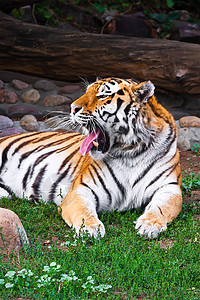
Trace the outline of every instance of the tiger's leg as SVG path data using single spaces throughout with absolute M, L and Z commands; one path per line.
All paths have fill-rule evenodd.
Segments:
M 182 196 L 181 189 L 178 185 L 174 186 L 168 185 L 159 189 L 154 195 L 150 203 L 146 207 L 144 213 L 140 216 L 136 222 L 135 228 L 138 229 L 138 233 L 145 236 L 149 238 L 156 238 L 160 232 L 167 230 L 167 224 L 175 218 L 180 212 L 182 208 Z
M 98 218 L 95 206 L 95 201 L 91 200 L 93 199 L 88 199 L 84 200 L 82 196 L 77 192 L 73 190 L 74 191 L 70 191 L 64 199 L 60 206 L 61 210 L 61 213 L 62 217 L 67 224 L 71 227 L 75 228 L 78 235 L 81 228 L 83 224 L 84 225 L 82 229 L 85 231 L 88 231 L 88 233 L 96 238 L 100 235 L 102 237 L 103 237 L 105 233 L 105 229 L 103 224 Z M 84 219 L 84 224 L 83 222 Z

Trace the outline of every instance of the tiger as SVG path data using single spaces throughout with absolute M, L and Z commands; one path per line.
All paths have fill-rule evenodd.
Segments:
M 145 81 L 140 83 L 133 79 L 123 79 L 110 77 L 105 79 L 97 78 L 95 82 L 89 84 L 84 94 L 72 103 L 69 119 L 76 129 L 72 132 L 57 130 L 46 132 L 29 132 L 1 138 L 0 143 L 1 150 L 0 165 L 0 197 L 6 197 L 13 194 L 20 198 L 24 197 L 37 203 L 41 201 L 55 203 L 64 221 L 79 234 L 82 230 L 87 232 L 92 237 L 96 238 L 105 236 L 105 228 L 97 214 L 104 211 L 122 211 L 143 208 L 143 214 L 133 223 L 138 234 L 148 238 L 155 238 L 167 229 L 167 224 L 177 217 L 182 208 L 181 174 L 179 152 L 177 148 L 177 128 L 173 117 L 156 99 L 154 94 L 155 86 L 151 81 Z M 67 116 L 61 116 L 60 121 L 61 125 L 66 123 Z

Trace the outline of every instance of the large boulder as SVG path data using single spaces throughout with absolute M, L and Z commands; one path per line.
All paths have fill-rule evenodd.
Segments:
M 29 244 L 29 242 L 26 233 L 22 224 L 18 216 L 12 211 L 4 208 L 0 208 L 0 253 L 7 253 L 13 250 L 15 251 L 19 251 L 20 247 L 26 245 L 24 244 Z

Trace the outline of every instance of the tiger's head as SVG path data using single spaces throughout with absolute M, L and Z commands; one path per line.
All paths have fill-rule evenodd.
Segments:
M 123 150 L 125 152 L 136 151 L 138 147 L 142 147 L 141 143 L 145 142 L 145 139 L 142 134 L 144 123 L 142 119 L 145 117 L 144 108 L 148 101 L 154 94 L 154 85 L 149 81 L 138 84 L 136 81 L 130 79 L 126 80 L 115 78 L 108 78 L 104 79 L 97 79 L 97 81 L 89 85 L 84 95 L 72 103 L 71 108 L 71 118 L 74 124 L 79 124 L 84 129 L 84 133 L 86 136 L 81 145 L 80 151 L 82 155 L 86 155 L 90 150 L 92 155 L 99 154 L 113 153 L 117 154 Z

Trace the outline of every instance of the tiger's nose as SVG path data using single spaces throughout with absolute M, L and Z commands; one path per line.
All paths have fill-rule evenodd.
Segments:
M 82 107 L 75 105 L 72 104 L 71 107 L 72 113 L 75 114 L 79 112 L 82 108 Z

